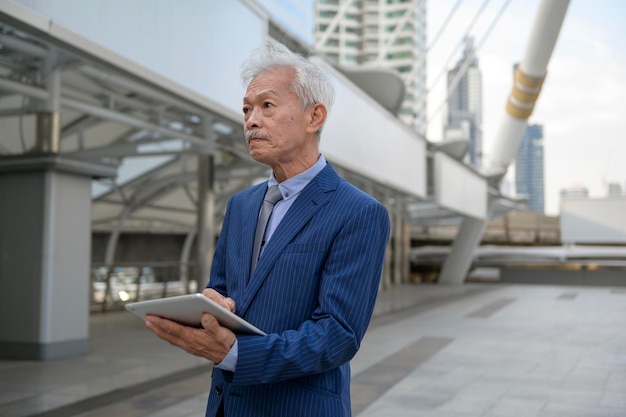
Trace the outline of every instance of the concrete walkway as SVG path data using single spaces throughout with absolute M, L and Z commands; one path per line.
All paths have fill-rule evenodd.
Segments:
M 354 415 L 360 417 L 426 416 L 431 417 L 575 417 L 626 417 L 626 288 L 486 284 L 467 284 L 462 286 L 406 285 L 381 293 L 370 328 L 357 355 L 352 362 L 353 377 L 352 386 Z M 142 321 L 124 311 L 91 316 L 90 350 L 86 356 L 46 362 L 0 361 L 0 416 L 7 417 L 94 417 L 98 416 L 135 417 L 181 417 L 202 416 L 210 383 L 210 365 L 159 340 L 145 328 Z

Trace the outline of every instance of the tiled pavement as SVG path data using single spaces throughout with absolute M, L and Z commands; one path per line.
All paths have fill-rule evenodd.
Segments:
M 467 284 L 462 286 L 406 285 L 382 292 L 377 304 L 374 318 L 359 352 L 352 362 L 353 408 L 357 417 L 540 417 L 626 417 L 626 289 L 606 287 L 570 287 L 492 284 Z M 45 362 L 0 361 L 0 416 L 93 417 L 179 417 L 202 416 L 210 380 L 210 365 L 160 341 L 134 315 L 121 311 L 91 316 L 90 350 L 86 356 Z

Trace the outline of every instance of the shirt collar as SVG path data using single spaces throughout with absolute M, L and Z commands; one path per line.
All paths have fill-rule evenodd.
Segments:
M 311 167 L 305 171 L 293 177 L 286 180 L 279 184 L 275 178 L 273 172 L 272 173 L 268 181 L 268 187 L 274 185 L 278 185 L 284 201 L 296 197 L 316 175 L 323 170 L 326 165 L 326 161 L 323 155 L 321 153 L 316 163 Z

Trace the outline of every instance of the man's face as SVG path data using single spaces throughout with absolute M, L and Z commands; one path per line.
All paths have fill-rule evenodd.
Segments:
M 317 141 L 315 135 L 307 130 L 309 110 L 302 111 L 300 100 L 291 87 L 295 74 L 292 69 L 285 67 L 280 67 L 260 74 L 251 81 L 247 89 L 243 104 L 244 122 L 244 132 L 246 136 L 250 153 L 253 159 L 271 167 L 287 164 L 291 164 L 307 156 L 311 152 L 312 140 L 316 148 Z

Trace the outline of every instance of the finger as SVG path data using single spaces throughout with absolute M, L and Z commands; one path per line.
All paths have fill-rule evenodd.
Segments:
M 206 289 L 202 294 L 206 296 L 217 303 L 224 308 L 234 313 L 235 303 L 233 299 L 224 296 L 218 292 L 212 289 Z
M 221 326 L 215 317 L 208 313 L 204 313 L 201 319 L 201 322 L 206 336 L 210 337 L 211 343 L 203 346 L 205 348 L 211 353 L 208 355 L 198 355 L 209 358 L 218 364 L 224 358 L 235 342 L 236 338 L 235 334 L 231 330 L 226 327 Z
M 179 337 L 182 327 L 182 326 L 172 321 L 155 316 L 146 316 L 145 321 L 147 327 L 154 333 L 159 337 L 171 343 L 177 338 Z
M 230 297 L 226 297 L 224 300 L 225 302 L 228 306 L 231 312 L 235 313 L 236 309 L 236 305 L 235 301 L 231 298 Z
M 216 318 L 212 314 L 208 313 L 203 313 L 202 317 L 201 318 L 201 324 L 204 329 L 208 331 L 212 334 L 216 334 L 219 330 L 220 325 Z
M 211 288 L 205 288 L 201 293 L 209 298 L 213 298 L 211 296 L 212 293 L 216 293 L 218 292 Z
M 232 347 L 233 342 L 234 344 L 235 335 L 229 328 L 222 326 L 214 316 L 209 313 L 204 313 L 201 319 L 201 324 L 206 333 L 219 344 L 228 348 Z

